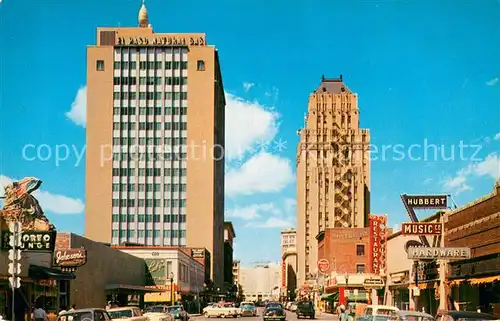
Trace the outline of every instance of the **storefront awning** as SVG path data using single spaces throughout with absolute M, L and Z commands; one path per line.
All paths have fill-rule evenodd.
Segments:
M 338 300 L 338 292 L 334 292 L 336 293 L 326 293 L 321 295 L 321 300 L 334 300 L 334 301 Z
M 500 275 L 496 275 L 498 276 L 492 276 L 479 278 L 463 279 L 457 279 L 450 281 L 449 285 L 452 286 L 457 286 L 461 284 L 462 282 L 471 284 L 472 285 L 482 284 L 487 283 L 491 283 L 496 281 L 500 281 Z
M 153 293 L 162 292 L 166 291 L 162 289 L 153 288 L 142 286 L 133 285 L 121 284 L 109 284 L 105 287 L 106 291 L 120 291 L 130 293 L 137 293 L 141 294 L 146 293 Z
M 34 265 L 30 265 L 28 274 L 30 278 L 37 280 L 48 280 L 46 279 L 55 280 L 73 280 L 76 278 L 75 274 L 63 272 L 60 270 L 52 268 L 48 268 Z

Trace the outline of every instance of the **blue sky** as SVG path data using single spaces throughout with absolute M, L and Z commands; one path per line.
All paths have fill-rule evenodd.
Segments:
M 206 32 L 208 41 L 219 49 L 225 88 L 228 94 L 227 125 L 229 149 L 234 155 L 228 162 L 226 210 L 236 228 L 236 256 L 246 264 L 259 259 L 279 260 L 279 230 L 294 223 L 296 130 L 302 126 L 309 93 L 318 86 L 322 75 L 336 78 L 341 72 L 348 87 L 359 94 L 362 127 L 371 129 L 372 142 L 378 150 L 371 165 L 372 213 L 388 213 L 391 226 L 406 221 L 407 217 L 399 197 L 400 193 L 451 193 L 458 204 L 462 205 L 491 191 L 499 171 L 500 123 L 500 60 L 499 1 L 362 1 L 199 1 L 173 1 L 147 0 L 150 22 L 156 32 Z M 84 184 L 85 109 L 86 45 L 95 43 L 96 26 L 136 26 L 140 0 L 92 0 L 54 1 L 2 0 L 0 4 L 0 178 L 4 183 L 10 178 L 37 176 L 44 181 L 39 197 L 48 215 L 61 231 L 83 232 Z M 433 157 L 433 148 L 428 149 L 427 160 L 422 149 L 413 148 L 413 159 L 400 160 L 392 147 L 388 147 L 384 160 L 381 153 L 383 146 L 401 144 L 407 152 L 412 144 L 441 146 L 446 154 Z M 52 154 L 47 160 L 29 160 L 35 153 L 23 157 L 23 147 L 29 144 L 50 146 Z M 69 157 L 56 163 L 56 145 L 68 145 Z M 458 156 L 460 142 L 478 146 L 464 148 L 463 158 Z M 49 149 L 42 147 L 42 159 Z M 456 156 L 449 160 L 452 149 Z

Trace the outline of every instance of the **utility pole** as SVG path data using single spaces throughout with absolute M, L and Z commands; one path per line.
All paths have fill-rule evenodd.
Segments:
M 439 308 L 442 311 L 446 311 L 447 309 L 446 282 L 447 264 L 447 260 L 439 260 L 439 277 L 440 281 L 439 286 L 440 299 Z M 440 218 L 441 222 L 441 231 L 440 247 L 445 247 L 445 218 L 447 218 L 447 214 L 443 211 Z
M 11 309 L 12 321 L 15 321 L 15 290 L 20 288 L 21 284 L 19 276 L 18 276 L 21 272 L 21 263 L 19 262 L 21 258 L 21 251 L 19 248 L 21 244 L 21 224 L 16 221 L 8 225 L 11 233 L 9 240 L 9 244 L 11 248 L 9 251 L 9 258 L 8 271 L 11 276 L 9 277 L 9 281 L 12 291 Z

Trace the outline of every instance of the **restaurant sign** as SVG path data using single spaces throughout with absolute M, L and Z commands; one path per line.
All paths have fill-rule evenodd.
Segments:
M 167 279 L 166 274 L 166 267 L 164 259 L 145 259 L 146 267 L 146 273 L 147 285 L 152 285 L 156 286 L 165 285 Z
M 22 233 L 20 246 L 17 248 L 23 251 L 44 252 L 53 252 L 55 247 L 55 243 L 57 232 L 55 231 L 23 231 Z M 2 250 L 7 250 L 10 248 L 9 241 L 11 234 L 10 232 L 5 231 L 1 240 L 1 246 Z
M 378 278 L 366 278 L 363 283 L 364 286 L 371 287 L 380 287 L 384 286 L 384 283 L 382 279 Z
M 370 215 L 369 219 L 370 233 L 370 258 L 371 272 L 375 274 L 380 274 L 381 271 L 385 271 L 386 262 L 387 244 L 387 216 L 383 215 Z
M 447 195 L 403 195 L 403 199 L 408 207 L 416 209 L 447 209 Z
M 450 248 L 440 247 L 409 247 L 408 250 L 408 259 L 416 260 L 437 259 L 449 260 L 453 259 L 458 260 L 463 259 L 467 259 L 471 257 L 471 252 L 470 248 L 461 247 L 457 248 L 448 247 Z
M 442 224 L 440 223 L 414 222 L 416 223 L 402 223 L 402 234 L 405 235 L 441 235 L 442 233 Z
M 66 249 L 56 250 L 54 253 L 54 266 L 60 267 L 63 271 L 67 271 L 74 272 L 77 268 L 82 266 L 86 264 L 87 260 L 87 253 L 85 248 L 83 247 L 76 249 Z
M 148 36 L 150 37 L 145 36 L 123 37 L 117 37 L 116 46 L 205 46 L 206 44 L 205 37 L 202 35 L 194 35 L 190 36 L 178 35 L 169 35 L 171 36 L 162 35 Z
M 204 258 L 205 256 L 205 249 L 191 249 L 191 257 L 194 258 Z

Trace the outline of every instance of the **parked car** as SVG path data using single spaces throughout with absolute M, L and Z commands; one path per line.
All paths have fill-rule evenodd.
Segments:
M 498 318 L 492 315 L 484 313 L 473 312 L 469 311 L 441 311 L 436 314 L 435 321 L 470 321 L 475 320 L 473 321 L 494 320 L 498 320 Z
M 302 302 L 298 302 L 297 306 L 296 311 L 295 310 L 298 319 L 300 319 L 304 317 L 308 317 L 312 319 L 316 318 L 315 317 L 315 313 L 314 304 L 310 301 L 300 301 Z
M 215 317 L 219 317 L 223 318 L 228 317 L 238 317 L 240 313 L 240 309 L 231 306 L 227 307 L 221 304 L 213 304 L 213 305 L 205 307 L 203 310 L 203 314 L 206 318 Z
M 396 313 L 400 310 L 397 308 L 392 306 L 382 305 L 367 305 L 365 308 L 364 313 L 355 320 L 358 321 L 377 321 L 394 320 L 398 318 L 398 314 Z
M 59 321 L 111 321 L 110 317 L 106 310 L 99 308 L 92 308 L 88 309 L 81 309 L 64 312 L 59 315 L 57 319 Z
M 282 321 L 286 320 L 286 313 L 282 305 L 278 303 L 268 303 L 265 308 L 263 314 L 263 320 L 266 321 L 277 320 Z
M 240 315 L 243 316 L 253 316 L 253 317 L 257 316 L 257 310 L 254 303 L 252 302 L 242 302 L 240 305 Z
M 112 320 L 131 321 L 149 321 L 148 317 L 144 316 L 141 311 L 140 308 L 132 306 L 127 306 L 129 307 L 123 307 L 113 308 L 107 309 L 108 314 Z
M 174 321 L 174 316 L 168 313 L 168 307 L 165 305 L 157 305 L 155 306 L 151 306 L 144 309 L 144 316 L 148 317 L 151 321 Z
M 167 313 L 171 315 L 176 320 L 187 321 L 189 320 L 189 316 L 187 312 L 184 309 L 182 305 L 173 305 L 171 306 L 167 306 Z

